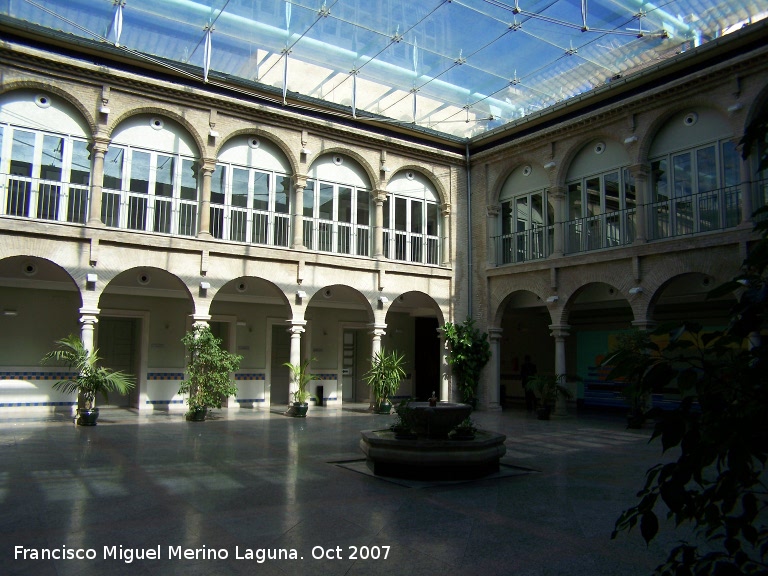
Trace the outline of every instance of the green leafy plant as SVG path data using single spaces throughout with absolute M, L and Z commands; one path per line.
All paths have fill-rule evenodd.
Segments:
M 555 406 L 558 398 L 568 399 L 572 398 L 572 394 L 569 388 L 562 383 L 565 381 L 565 375 L 558 375 L 536 374 L 531 377 L 526 384 L 526 388 L 534 393 L 536 397 L 538 405 L 538 409 L 549 413 Z
M 371 361 L 371 367 L 363 376 L 364 381 L 370 386 L 377 406 L 387 402 L 394 396 L 400 386 L 400 382 L 406 375 L 404 368 L 404 356 L 396 351 L 387 352 L 383 349 L 376 353 Z
M 239 368 L 242 357 L 231 353 L 221 348 L 221 340 L 213 335 L 208 325 L 197 325 L 181 339 L 187 350 L 187 371 L 188 377 L 180 384 L 179 393 L 188 395 L 187 402 L 190 412 L 196 412 L 205 411 L 210 408 L 221 408 L 224 399 L 237 394 L 237 387 L 232 379 L 231 374 Z
M 395 413 L 395 421 L 391 427 L 394 432 L 409 432 L 411 427 L 412 419 L 412 413 L 413 409 L 409 405 L 413 398 L 406 398 L 408 399 L 403 399 L 394 407 Z
M 97 366 L 100 360 L 97 348 L 90 352 L 86 349 L 81 339 L 73 334 L 56 341 L 57 348 L 46 354 L 41 361 L 44 364 L 51 362 L 59 362 L 64 364 L 74 372 L 74 376 L 61 380 L 53 384 L 53 388 L 67 394 L 77 393 L 82 400 L 84 409 L 89 410 L 95 407 L 95 397 L 100 394 L 108 403 L 108 392 L 115 392 L 125 394 L 135 387 L 135 380 L 132 376 L 119 371 L 114 371 L 102 366 Z
M 309 369 L 310 360 L 306 360 L 299 364 L 293 364 L 289 362 L 284 363 L 284 366 L 288 367 L 291 373 L 291 381 L 296 383 L 297 388 L 293 394 L 295 402 L 299 404 L 306 404 L 311 395 L 308 389 L 308 385 L 312 380 L 318 377 L 310 372 Z
M 450 349 L 448 361 L 456 378 L 458 388 L 462 402 L 475 404 L 477 387 L 481 373 L 491 356 L 491 351 L 487 333 L 482 333 L 474 325 L 474 319 L 468 318 L 461 324 L 445 323 L 443 330 Z
M 617 335 L 616 344 L 600 365 L 610 369 L 613 362 L 622 362 L 622 374 L 619 378 L 626 386 L 620 391 L 629 408 L 628 415 L 628 427 L 640 428 L 646 418 L 646 413 L 649 409 L 649 401 L 652 393 L 641 385 L 641 379 L 646 366 L 646 358 L 658 353 L 658 346 L 652 341 L 648 332 L 637 329 Z

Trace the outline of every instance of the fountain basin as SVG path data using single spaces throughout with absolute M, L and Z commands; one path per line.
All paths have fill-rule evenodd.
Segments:
M 471 406 L 467 404 L 446 402 L 439 402 L 434 406 L 430 406 L 428 402 L 409 402 L 407 407 L 411 410 L 408 415 L 408 422 L 413 432 L 420 436 L 437 439 L 445 439 L 450 431 L 469 416 L 472 410 Z
M 361 431 L 360 449 L 365 453 L 368 466 L 375 475 L 424 480 L 450 480 L 480 478 L 499 471 L 499 460 L 506 454 L 505 435 L 483 430 L 478 430 L 473 440 L 436 439 L 421 437 L 409 440 L 396 439 L 394 433 L 390 430 Z

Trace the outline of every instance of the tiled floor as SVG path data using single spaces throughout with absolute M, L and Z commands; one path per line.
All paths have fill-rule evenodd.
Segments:
M 677 536 L 668 532 L 647 548 L 637 532 L 609 539 L 615 520 L 623 509 L 635 503 L 634 494 L 642 487 L 644 470 L 661 459 L 659 443 L 648 444 L 650 430 L 626 431 L 620 416 L 574 414 L 544 423 L 518 409 L 472 415 L 478 426 L 506 434 L 507 454 L 501 462 L 526 473 L 465 483 L 408 485 L 386 481 L 337 464 L 361 459 L 359 431 L 386 427 L 392 418 L 366 413 L 361 405 L 344 408 L 311 408 L 308 419 L 291 418 L 266 410 L 219 411 L 217 419 L 203 423 L 186 423 L 180 413 L 141 413 L 105 408 L 95 428 L 76 427 L 63 415 L 0 414 L 0 574 L 58 575 L 287 574 L 336 575 L 550 575 L 629 576 L 646 574 L 661 561 Z M 32 551 L 87 552 L 93 559 L 31 560 Z M 293 550 L 297 557 L 259 561 L 260 551 Z M 159 559 L 132 559 L 130 553 L 159 554 Z M 178 558 L 186 550 L 198 559 Z M 201 554 L 215 554 L 219 559 L 201 559 Z

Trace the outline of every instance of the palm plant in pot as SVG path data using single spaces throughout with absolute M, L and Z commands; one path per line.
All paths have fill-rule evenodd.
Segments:
M 135 385 L 135 380 L 132 376 L 119 371 L 114 371 L 99 365 L 98 350 L 89 351 L 78 336 L 70 335 L 60 340 L 56 341 L 57 347 L 43 357 L 41 362 L 45 364 L 52 361 L 64 363 L 75 372 L 74 376 L 56 382 L 52 387 L 66 394 L 78 393 L 77 425 L 95 426 L 100 411 L 95 405 L 95 399 L 100 393 L 108 403 L 108 392 L 115 392 L 122 394 L 128 393 Z
M 284 363 L 284 366 L 288 367 L 291 373 L 291 379 L 296 385 L 296 389 L 293 394 L 294 398 L 294 403 L 285 414 L 297 417 L 306 417 L 308 410 L 308 401 L 311 396 L 308 387 L 311 380 L 316 379 L 316 375 L 310 373 L 309 368 L 310 360 L 306 360 L 299 364 L 293 364 L 289 362 Z
M 186 415 L 188 421 L 204 421 L 210 408 L 221 408 L 226 398 L 237 394 L 237 388 L 230 374 L 238 369 L 243 357 L 221 349 L 221 340 L 213 335 L 208 325 L 199 324 L 184 335 L 182 341 L 187 350 L 187 378 L 180 384 L 179 393 L 187 395 L 187 404 L 189 409 Z
M 383 348 L 373 356 L 370 368 L 363 377 L 364 381 L 371 387 L 375 412 L 381 414 L 389 414 L 392 409 L 391 399 L 396 393 L 400 386 L 400 381 L 406 374 L 403 367 L 404 361 L 404 356 L 396 351 L 386 352 Z
M 569 388 L 562 384 L 566 375 L 551 375 L 537 374 L 530 378 L 525 387 L 535 394 L 537 402 L 537 417 L 542 420 L 548 420 L 557 402 L 558 398 L 567 399 L 572 398 L 572 394 Z

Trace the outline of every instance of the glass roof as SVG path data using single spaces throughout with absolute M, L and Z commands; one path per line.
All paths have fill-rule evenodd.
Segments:
M 178 65 L 210 83 L 229 85 L 240 80 L 270 86 L 278 100 L 292 100 L 296 94 L 306 97 L 305 102 L 325 101 L 341 114 L 419 127 L 457 138 L 469 138 L 564 101 L 767 17 L 768 0 L 456 0 L 0 0 L 0 14 L 43 28 L 89 40 L 103 41 L 141 58 L 160 58 L 166 66 Z

